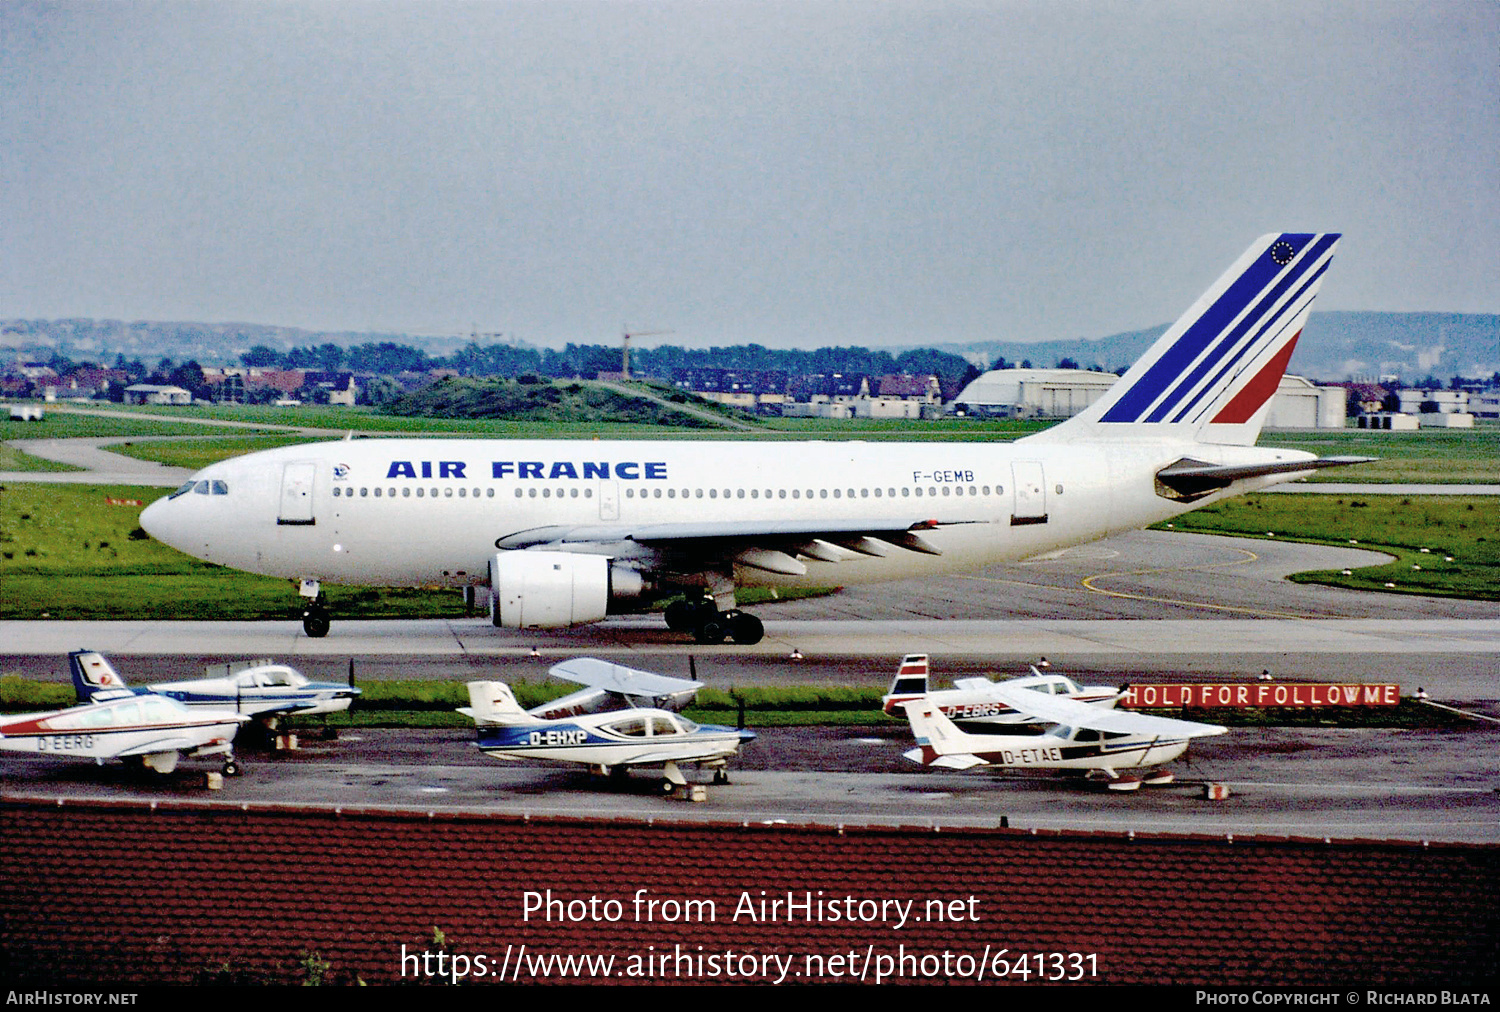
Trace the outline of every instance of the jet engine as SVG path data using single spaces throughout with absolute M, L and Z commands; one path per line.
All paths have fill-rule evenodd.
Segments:
M 607 556 L 529 550 L 498 552 L 490 562 L 490 617 L 496 628 L 556 628 L 599 621 L 611 610 L 611 603 L 640 598 L 646 591 L 646 582 L 638 570 L 613 563 Z

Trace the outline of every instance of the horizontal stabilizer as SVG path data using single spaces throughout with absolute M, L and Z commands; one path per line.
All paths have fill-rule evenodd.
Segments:
M 1185 457 L 1156 473 L 1157 481 L 1175 494 L 1173 498 L 1197 498 L 1226 487 L 1235 480 L 1373 462 L 1379 458 L 1352 456 L 1340 456 L 1294 461 L 1284 461 L 1237 465 L 1217 465 Z
M 917 763 L 937 767 L 959 770 L 968 769 L 976 766 L 989 764 L 985 761 L 972 754 L 960 754 L 936 755 L 930 762 L 926 761 L 923 748 L 916 748 L 903 753 L 905 759 Z

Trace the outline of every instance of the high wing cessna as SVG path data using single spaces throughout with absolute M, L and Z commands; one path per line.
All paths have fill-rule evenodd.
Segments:
M 703 683 L 630 669 L 589 658 L 579 658 L 554 666 L 550 673 L 588 686 L 583 690 L 528 711 L 521 708 L 508 685 L 495 681 L 468 682 L 471 706 L 458 710 L 476 721 L 477 746 L 487 754 L 504 759 L 538 759 L 581 764 L 621 777 L 633 766 L 663 766 L 665 790 L 687 783 L 677 764 L 691 762 L 714 769 L 714 783 L 727 783 L 726 763 L 754 733 L 748 730 L 697 724 L 672 711 L 688 703 Z M 644 700 L 657 705 L 640 706 Z
M 998 683 L 983 677 L 955 679 L 951 690 L 929 691 L 929 660 L 926 654 L 911 654 L 904 657 L 893 680 L 889 691 L 882 699 L 884 713 L 898 717 L 905 714 L 904 703 L 921 697 L 937 705 L 943 714 L 960 725 L 1020 724 L 1037 722 L 1041 718 L 1017 710 L 999 699 L 993 690 Z M 1110 686 L 1080 686 L 1070 678 L 1057 674 L 1044 674 L 1032 665 L 1031 675 L 1006 680 L 998 684 L 1105 706 L 1113 706 L 1121 694 Z
M 305 633 L 326 636 L 330 623 L 322 583 L 486 589 L 494 625 L 519 629 L 567 627 L 686 593 L 666 610 L 667 625 L 705 642 L 759 642 L 763 624 L 736 606 L 737 588 L 845 585 L 925 576 L 1013 561 L 1155 523 L 1203 505 L 1364 458 L 1318 458 L 1306 452 L 1253 446 L 1339 238 L 1336 234 L 1282 233 L 1259 238 L 1106 394 L 1074 418 L 1012 443 L 874 444 L 844 442 L 554 441 L 372 439 L 283 447 L 211 465 L 142 513 L 140 524 L 158 540 L 213 563 L 299 581 Z
M 181 757 L 224 755 L 223 772 L 235 776 L 240 769 L 232 754 L 232 742 L 239 726 L 251 718 L 226 710 L 191 712 L 179 701 L 152 694 L 127 694 L 122 697 L 54 711 L 8 715 L 0 719 L 0 750 L 65 758 L 88 758 L 100 762 L 115 758 L 165 774 L 174 771 Z
M 918 747 L 904 754 L 906 758 L 924 765 L 963 770 L 982 765 L 1081 772 L 1115 790 L 1136 790 L 1144 783 L 1154 785 L 1170 783 L 1174 776 L 1158 766 L 1182 756 L 1193 738 L 1226 733 L 1225 727 L 1119 710 L 993 682 L 992 695 L 1016 710 L 1054 724 L 1041 734 L 973 734 L 960 730 L 929 697 L 914 699 L 903 704 Z M 1118 771 L 1146 768 L 1140 775 L 1123 774 Z
M 165 696 L 194 709 L 229 710 L 269 721 L 282 716 L 326 714 L 346 710 L 362 690 L 342 683 L 313 682 L 289 666 L 259 661 L 223 677 L 211 677 L 130 687 L 101 653 L 87 650 L 70 651 L 69 663 L 73 681 L 80 702 L 96 701 L 128 694 Z

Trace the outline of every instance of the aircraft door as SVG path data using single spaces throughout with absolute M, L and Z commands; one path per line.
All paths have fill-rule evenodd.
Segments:
M 1014 503 L 1011 524 L 1016 525 L 1046 523 L 1048 519 L 1044 473 L 1042 463 L 1034 461 L 1017 461 L 1012 463 L 1014 494 Z
M 278 525 L 315 525 L 313 501 L 313 490 L 317 464 L 313 462 L 296 462 L 285 465 L 282 482 Z
M 620 519 L 619 487 L 618 483 L 612 480 L 600 480 L 599 485 L 599 519 L 603 521 L 614 521 Z

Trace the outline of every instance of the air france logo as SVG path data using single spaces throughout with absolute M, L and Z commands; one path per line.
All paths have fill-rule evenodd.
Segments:
M 351 470 L 350 465 L 343 463 L 333 466 L 333 474 L 335 479 L 342 480 L 347 479 Z
M 622 462 L 600 461 L 491 461 L 491 478 L 538 479 L 545 480 L 582 479 L 667 480 L 667 463 L 658 461 L 626 461 Z M 473 480 L 466 472 L 469 463 L 462 461 L 414 461 L 399 460 L 390 462 L 386 479 L 407 478 Z

